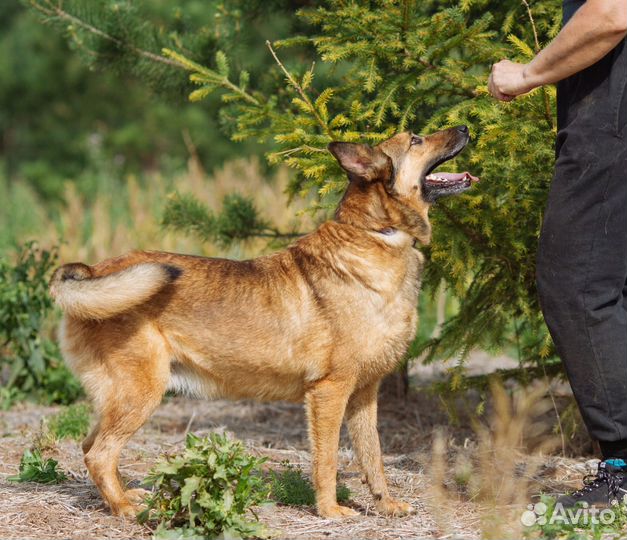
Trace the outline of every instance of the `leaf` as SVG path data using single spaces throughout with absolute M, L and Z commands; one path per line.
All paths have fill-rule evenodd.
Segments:
M 191 500 L 199 486 L 201 481 L 199 477 L 192 476 L 185 479 L 184 485 L 181 491 L 181 503 L 186 506 L 189 505 Z
M 216 54 L 216 58 L 217 72 L 224 78 L 228 79 L 230 70 L 228 59 L 223 51 L 218 51 Z
M 381 79 L 377 66 L 376 61 L 376 57 L 373 56 L 370 62 L 366 77 L 364 83 L 364 89 L 368 92 L 374 92 L 376 85 Z
M 193 91 L 189 94 L 188 99 L 192 102 L 200 101 L 205 98 L 216 90 L 216 86 L 212 85 L 205 85 L 198 89 Z
M 223 496 L 223 503 L 224 511 L 228 513 L 231 509 L 234 501 L 234 497 L 232 491 L 228 489 L 226 489 Z
M 156 465 L 155 471 L 160 474 L 176 474 L 183 465 L 183 463 L 179 461 L 170 461 L 166 462 Z
M 334 95 L 334 88 L 327 88 L 321 92 L 318 98 L 314 101 L 314 106 L 319 109 L 323 107 L 326 107 L 329 101 Z
M 233 529 L 225 529 L 222 533 L 218 538 L 218 540 L 240 540 L 242 537 L 237 530 Z
M 162 540 L 206 540 L 207 537 L 195 529 L 191 529 L 184 527 L 168 528 L 163 524 L 159 524 L 154 534 L 154 538 Z
M 518 51 L 526 58 L 530 59 L 534 57 L 536 52 L 532 49 L 529 45 L 513 34 L 508 35 L 508 41 L 513 44 Z
M 213 477 L 215 479 L 220 479 L 227 480 L 228 478 L 226 470 L 224 466 L 220 465 L 216 466 L 214 470 Z
M 292 103 L 296 105 L 301 111 L 305 113 L 309 113 L 313 112 L 313 110 L 309 103 L 298 97 L 294 97 L 296 98 L 293 98 Z
M 313 64 L 311 68 L 304 73 L 301 83 L 301 87 L 303 90 L 307 90 L 311 85 L 313 81 L 314 75 L 314 68 L 315 64 Z
M 250 81 L 250 75 L 248 71 L 244 70 L 243 69 L 240 73 L 239 82 L 239 86 L 242 90 L 246 90 Z

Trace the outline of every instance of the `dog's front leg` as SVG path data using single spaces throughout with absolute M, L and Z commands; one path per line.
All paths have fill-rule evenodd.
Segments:
M 316 493 L 317 510 L 320 516 L 330 518 L 335 518 L 358 515 L 355 511 L 337 504 L 336 493 L 337 458 L 340 429 L 350 389 L 343 383 L 326 380 L 318 383 L 307 392 L 305 400 L 309 425 L 309 432 L 312 450 L 313 470 L 313 481 Z
M 355 453 L 376 503 L 377 512 L 388 515 L 404 515 L 414 511 L 410 505 L 393 499 L 390 495 L 384 473 L 384 469 L 377 428 L 377 401 L 379 381 L 356 391 L 349 399 L 346 413 L 349 432 Z

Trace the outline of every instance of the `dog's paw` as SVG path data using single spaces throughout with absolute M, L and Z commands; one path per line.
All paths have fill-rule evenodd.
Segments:
M 147 496 L 151 494 L 151 492 L 144 489 L 138 488 L 126 490 L 124 494 L 128 501 L 133 504 L 140 505 L 144 502 Z
M 411 514 L 415 512 L 414 508 L 407 503 L 390 498 L 380 500 L 376 504 L 376 508 L 377 512 L 384 515 L 393 516 L 401 516 Z
M 359 513 L 353 509 L 343 506 L 335 504 L 318 508 L 318 513 L 321 517 L 333 519 L 337 519 L 357 516 Z
M 126 501 L 110 505 L 111 513 L 115 516 L 121 517 L 125 519 L 136 519 L 137 514 L 141 512 L 143 508 L 141 506 L 133 504 L 127 501 Z
M 139 513 L 146 509 L 145 497 L 150 494 L 150 492 L 140 488 L 126 490 L 124 493 L 124 497 L 122 500 L 115 502 L 111 502 L 109 506 L 113 515 L 125 518 L 126 519 L 135 519 Z

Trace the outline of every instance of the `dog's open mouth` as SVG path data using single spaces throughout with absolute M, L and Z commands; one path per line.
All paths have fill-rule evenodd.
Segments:
M 433 172 L 424 177 L 422 195 L 424 200 L 428 202 L 433 203 L 441 197 L 459 194 L 470 188 L 472 184 L 480 180 L 468 172 L 459 173 L 443 172 Z
M 422 178 L 422 198 L 426 201 L 432 203 L 441 197 L 459 194 L 470 188 L 472 184 L 479 181 L 477 177 L 468 172 L 455 173 L 453 172 L 442 172 L 435 170 L 442 164 L 456 157 L 466 146 L 470 139 L 467 128 L 463 125 L 464 129 L 456 128 L 451 128 L 450 132 L 454 132 L 457 137 L 457 141 L 456 146 L 445 154 L 440 156 L 429 165 Z
M 458 187 L 462 186 L 469 189 L 473 182 L 478 182 L 480 179 L 467 172 L 460 173 L 442 172 L 438 172 L 436 173 L 431 173 L 425 177 L 425 184 L 433 188 L 443 188 L 445 189 Z

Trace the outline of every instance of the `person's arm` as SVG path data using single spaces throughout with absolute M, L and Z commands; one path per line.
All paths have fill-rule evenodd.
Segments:
M 528 64 L 521 64 L 503 60 L 493 65 L 488 85 L 489 92 L 496 98 L 503 101 L 510 101 L 517 96 L 528 92 L 537 87 L 558 82 L 592 65 L 601 59 L 624 39 L 627 34 L 627 0 L 588 0 L 577 11 L 551 44 L 543 50 Z

